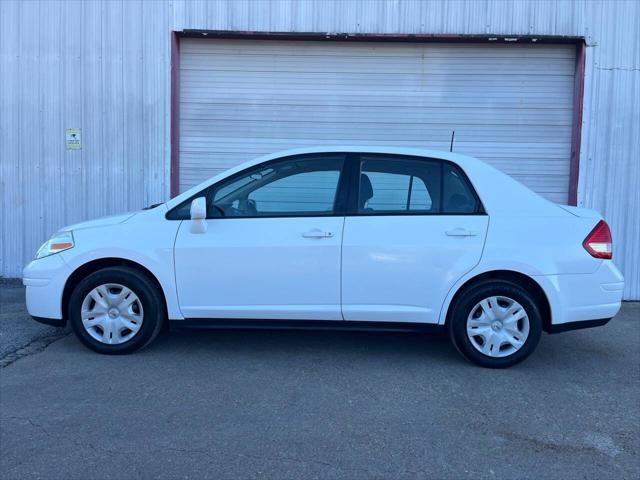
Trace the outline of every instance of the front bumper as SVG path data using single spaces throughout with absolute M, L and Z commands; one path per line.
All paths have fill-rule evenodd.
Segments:
M 50 326 L 57 327 L 65 327 L 66 325 L 66 319 L 58 319 L 32 316 L 32 319 L 36 321 L 37 322 Z
M 64 317 L 62 313 L 62 298 L 66 281 L 72 272 L 61 256 L 61 254 L 57 254 L 31 261 L 23 270 L 23 283 L 26 287 L 26 305 L 29 313 L 35 320 L 52 325 L 57 319 L 59 326 L 64 325 Z

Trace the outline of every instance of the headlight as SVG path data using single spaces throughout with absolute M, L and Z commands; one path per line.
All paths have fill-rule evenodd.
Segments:
M 36 254 L 36 259 L 38 259 L 64 251 L 73 248 L 74 244 L 73 236 L 71 231 L 63 231 L 55 234 L 39 248 Z

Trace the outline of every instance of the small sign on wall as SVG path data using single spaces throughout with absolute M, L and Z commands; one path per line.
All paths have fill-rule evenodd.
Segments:
M 68 128 L 65 135 L 66 141 L 66 149 L 71 150 L 81 150 L 81 129 L 77 128 Z

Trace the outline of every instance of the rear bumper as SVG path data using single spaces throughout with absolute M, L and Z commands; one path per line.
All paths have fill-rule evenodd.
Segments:
M 556 332 L 603 325 L 617 314 L 621 307 L 624 285 L 624 278 L 612 261 L 603 261 L 598 269 L 592 274 L 576 274 L 550 275 L 539 277 L 534 277 L 544 288 L 551 306 L 551 323 L 549 331 Z
M 552 324 L 548 329 L 548 333 L 552 334 L 564 332 L 574 330 L 590 328 L 606 325 L 612 318 L 604 318 L 606 319 L 586 320 L 582 321 L 570 322 L 559 324 Z

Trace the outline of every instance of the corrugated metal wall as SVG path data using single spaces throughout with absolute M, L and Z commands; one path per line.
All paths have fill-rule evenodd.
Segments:
M 610 222 L 615 239 L 615 259 L 626 275 L 625 299 L 640 299 L 640 41 L 640 3 L 633 1 L 423 1 L 342 1 L 338 0 L 253 2 L 249 0 L 154 2 L 150 1 L 59 2 L 0 1 L 0 195 L 3 207 L 0 211 L 0 275 L 17 276 L 40 243 L 60 226 L 84 219 L 132 209 L 169 197 L 169 169 L 170 31 L 188 29 L 314 32 L 537 35 L 585 36 L 587 44 L 585 93 L 578 204 L 600 210 Z M 82 151 L 65 151 L 64 128 L 82 127 Z

